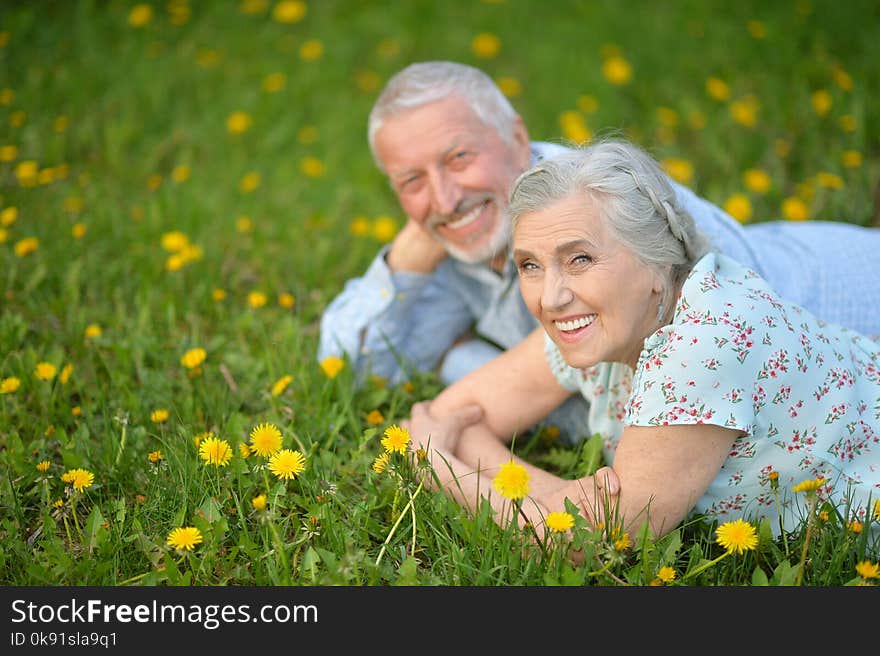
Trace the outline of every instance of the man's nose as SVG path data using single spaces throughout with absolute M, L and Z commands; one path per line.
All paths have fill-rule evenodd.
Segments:
M 445 216 L 453 215 L 461 199 L 461 195 L 459 187 L 451 175 L 441 170 L 432 173 L 430 177 L 432 199 L 431 197 L 433 214 Z

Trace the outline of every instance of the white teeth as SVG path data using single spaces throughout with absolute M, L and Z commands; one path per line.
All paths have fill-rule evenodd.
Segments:
M 597 315 L 593 314 L 593 315 L 586 316 L 570 321 L 555 321 L 554 324 L 559 330 L 566 331 L 571 331 L 588 326 L 594 321 Z
M 459 219 L 446 223 L 446 227 L 454 229 L 459 229 L 468 225 L 476 219 L 484 206 L 484 203 L 481 203 L 475 207 L 464 215 Z

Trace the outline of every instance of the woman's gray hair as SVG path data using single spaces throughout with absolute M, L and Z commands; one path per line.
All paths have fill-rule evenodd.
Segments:
M 583 194 L 594 201 L 606 226 L 635 256 L 659 273 L 669 269 L 670 293 L 678 289 L 693 266 L 709 249 L 709 240 L 697 228 L 692 217 L 680 204 L 669 180 L 655 159 L 639 147 L 621 139 L 607 139 L 576 148 L 539 163 L 519 176 L 513 187 L 508 211 L 514 228 L 521 216 L 543 210 L 573 194 Z
M 466 102 L 482 122 L 494 129 L 506 144 L 513 144 L 515 121 L 518 115 L 502 92 L 488 75 L 477 68 L 449 61 L 430 61 L 411 64 L 394 75 L 388 82 L 374 104 L 368 119 L 368 140 L 370 149 L 378 168 L 383 169 L 375 150 L 375 135 L 388 117 L 452 96 L 458 96 Z

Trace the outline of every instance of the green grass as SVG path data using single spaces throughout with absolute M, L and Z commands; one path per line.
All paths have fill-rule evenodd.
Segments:
M 429 374 L 392 389 L 378 381 L 354 391 L 349 368 L 329 379 L 315 361 L 319 315 L 347 279 L 363 272 L 383 240 L 351 231 L 357 220 L 404 219 L 386 182 L 373 165 L 366 144 L 366 118 L 380 83 L 412 60 L 452 59 L 479 65 L 495 77 L 515 77 L 523 91 L 513 99 L 535 139 L 562 141 L 561 113 L 576 109 L 592 134 L 613 130 L 629 135 L 662 159 L 680 158 L 691 164 L 690 187 L 720 205 L 739 192 L 750 197 L 753 221 L 782 218 L 785 198 L 801 197 L 813 218 L 876 224 L 875 190 L 880 173 L 880 37 L 876 3 L 788 2 L 427 2 L 310 1 L 302 21 L 285 25 L 272 19 L 272 3 L 249 15 L 238 2 L 154 2 L 151 21 L 139 29 L 127 24 L 134 2 L 4 2 L 0 10 L 0 209 L 6 210 L 0 247 L 0 379 L 19 378 L 20 389 L 0 396 L 0 581 L 10 585 L 233 584 L 643 585 L 654 581 L 661 565 L 676 569 L 673 585 L 842 584 L 861 582 L 854 566 L 872 557 L 866 531 L 855 533 L 833 511 L 815 524 L 804 552 L 806 525 L 786 527 L 785 539 L 772 540 L 764 525 L 758 549 L 706 566 L 722 554 L 709 522 L 691 521 L 661 540 L 631 534 L 629 549 L 615 548 L 613 531 L 575 530 L 586 564 L 573 567 L 555 541 L 536 545 L 525 530 L 498 528 L 486 507 L 471 516 L 441 495 L 419 488 L 419 464 L 400 458 L 382 475 L 372 472 L 383 428 L 406 417 L 411 403 L 436 394 L 440 383 Z M 285 446 L 307 455 L 306 470 L 293 481 L 278 481 L 259 457 L 241 458 L 237 447 L 263 421 L 280 427 Z M 538 433 L 519 440 L 518 451 L 564 476 L 582 475 L 596 465 L 587 452 L 554 444 Z M 229 442 L 235 454 L 226 468 L 205 466 L 192 439 L 206 430 Z M 178 270 L 168 270 L 162 236 L 180 230 L 202 253 Z M 615 49 L 631 64 L 633 77 L 620 87 L 602 76 L 602 59 Z M 183 555 L 164 545 L 170 530 L 196 525 L 205 541 Z M 95 484 L 72 496 L 59 477 L 74 467 L 94 472 Z M 482 31 L 498 35 L 502 48 L 492 59 L 476 58 L 470 43 Z M 732 119 L 731 105 L 751 95 L 760 103 L 751 128 Z M 750 167 L 767 171 L 773 183 L 765 194 L 746 190 L 741 174 Z M 36 379 L 37 362 L 74 366 L 67 381 Z M 190 376 L 179 359 L 195 346 L 208 353 L 198 375 Z M 229 134 L 226 119 L 238 110 L 251 116 L 250 130 Z M 730 99 L 714 100 L 704 88 L 710 76 L 725 80 Z M 828 91 L 832 107 L 820 117 L 810 99 L 819 90 Z M 306 62 L 300 49 L 312 39 L 324 45 L 320 58 Z M 319 159 L 325 172 L 313 178 L 300 169 L 307 156 Z M 263 90 L 264 79 L 281 72 L 286 85 L 275 93 Z M 19 257 L 16 246 L 31 236 L 40 240 L 36 251 Z M 253 309 L 247 300 L 253 290 L 265 293 L 267 304 Z M 242 192 L 241 179 L 258 172 L 259 187 Z M 25 162 L 36 162 L 37 179 L 20 178 Z M 250 500 L 265 492 L 268 509 L 256 512 Z M 293 379 L 276 397 L 272 385 L 285 374 Z M 158 407 L 170 412 L 164 424 L 150 421 Z M 296 297 L 292 309 L 278 304 L 281 292 Z M 847 151 L 859 153 L 858 166 L 843 164 Z M 83 336 L 90 323 L 102 327 L 100 337 Z M 759 21 L 764 37 L 752 36 L 748 21 Z M 384 419 L 373 427 L 366 417 L 376 409 Z M 249 217 L 252 229 L 241 232 L 240 217 Z M 147 459 L 157 449 L 164 455 L 157 465 Z

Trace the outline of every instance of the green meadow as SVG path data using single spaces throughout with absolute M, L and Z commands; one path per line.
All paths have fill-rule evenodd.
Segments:
M 756 541 L 740 552 L 720 545 L 713 522 L 696 517 L 662 538 L 609 526 L 591 528 L 578 516 L 569 541 L 554 533 L 539 542 L 527 528 L 499 528 L 487 506 L 472 514 L 423 485 L 430 472 L 413 450 L 387 453 L 382 441 L 415 402 L 437 394 L 441 383 L 428 372 L 395 387 L 376 377 L 356 388 L 349 363 L 316 361 L 320 315 L 348 278 L 359 275 L 405 220 L 386 181 L 373 164 L 366 142 L 366 117 L 384 81 L 409 62 L 447 58 L 479 66 L 495 78 L 525 119 L 532 139 L 575 143 L 609 133 L 625 135 L 649 149 L 672 175 L 744 222 L 830 220 L 880 226 L 880 8 L 876 3 L 805 0 L 718 2 L 463 0 L 311 0 L 3 1 L 0 13 L 0 582 L 6 585 L 581 585 L 585 586 L 850 585 L 875 584 L 880 573 L 868 529 L 880 513 L 856 519 L 817 503 L 809 490 L 778 489 L 779 501 L 794 499 L 803 506 L 803 521 L 772 540 L 769 526 L 753 522 Z M 592 440 L 576 448 L 557 441 L 552 425 L 516 438 L 516 452 L 568 478 L 587 474 L 601 464 Z M 585 562 L 575 566 L 566 555 L 573 545 L 583 550 Z

